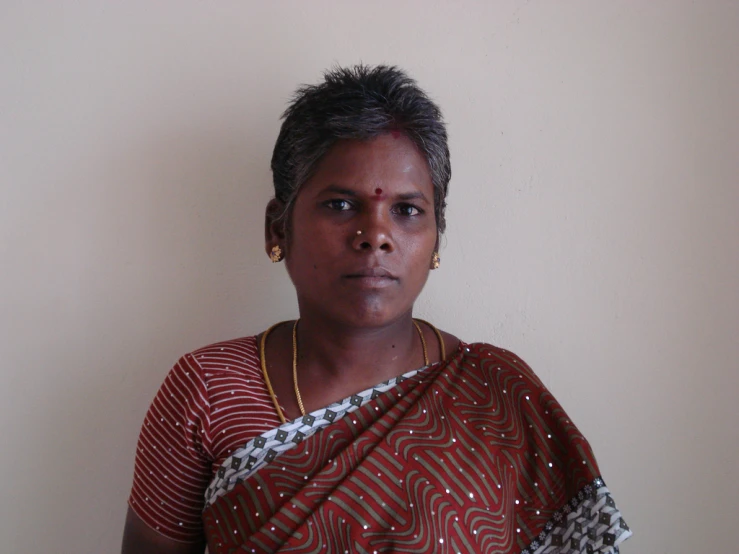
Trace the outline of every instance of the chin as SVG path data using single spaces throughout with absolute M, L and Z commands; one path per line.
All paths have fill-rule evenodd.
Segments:
M 350 326 L 355 327 L 379 327 L 391 322 L 398 317 L 397 306 L 387 302 L 376 299 L 369 299 L 357 302 L 357 301 L 346 304 L 338 310 L 334 310 L 335 317 Z
M 367 310 L 357 309 L 352 315 L 351 320 L 351 324 L 356 327 L 381 327 L 397 320 L 403 313 L 398 313 L 394 310 Z
M 365 295 L 361 298 L 332 298 L 329 306 L 326 301 L 306 303 L 300 303 L 312 313 L 323 313 L 323 317 L 349 327 L 360 328 L 377 328 L 394 322 L 412 309 L 412 304 L 408 305 L 395 299 L 383 298 L 384 295 Z

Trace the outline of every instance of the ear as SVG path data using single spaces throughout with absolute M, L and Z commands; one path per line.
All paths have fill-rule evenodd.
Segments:
M 279 216 L 284 212 L 284 204 L 275 197 L 267 203 L 265 218 L 265 252 L 269 255 L 273 247 L 279 245 L 285 251 L 285 229 L 284 220 L 280 221 Z

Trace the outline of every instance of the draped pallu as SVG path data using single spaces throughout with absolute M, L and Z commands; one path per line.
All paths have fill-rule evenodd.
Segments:
M 462 345 L 447 361 L 405 374 L 260 435 L 225 460 L 208 488 L 203 518 L 211 554 L 232 552 L 355 553 L 521 553 L 618 552 L 618 545 L 631 534 L 603 481 L 587 441 L 531 370 L 513 353 L 485 344 Z

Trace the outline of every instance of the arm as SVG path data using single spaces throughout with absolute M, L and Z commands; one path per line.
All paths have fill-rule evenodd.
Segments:
M 199 369 L 192 356 L 188 355 L 181 358 L 168 374 L 150 406 L 141 428 L 136 452 L 133 481 L 125 527 L 122 550 L 123 554 L 203 554 L 205 541 L 202 523 L 203 495 L 211 475 L 211 460 L 208 445 L 202 442 L 207 436 L 205 425 L 208 419 L 207 391 Z
M 205 544 L 202 540 L 194 544 L 184 543 L 170 539 L 158 533 L 147 526 L 136 514 L 129 506 L 127 514 L 123 537 L 122 554 L 204 554 Z

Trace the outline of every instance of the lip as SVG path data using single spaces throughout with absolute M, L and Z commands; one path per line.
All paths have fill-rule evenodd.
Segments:
M 381 288 L 393 285 L 398 281 L 397 277 L 385 268 L 377 267 L 375 268 L 366 268 L 344 275 L 344 279 L 351 283 L 368 288 Z

